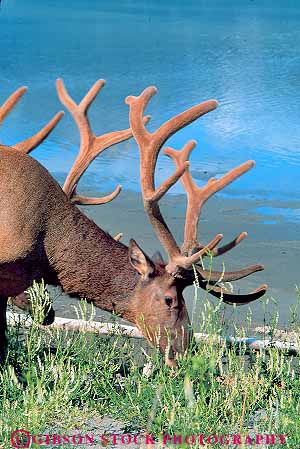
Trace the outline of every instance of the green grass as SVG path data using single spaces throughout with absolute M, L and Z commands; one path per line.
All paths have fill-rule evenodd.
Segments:
M 131 433 L 145 431 L 158 437 L 164 434 L 209 434 L 224 435 L 238 433 L 242 435 L 257 433 L 282 434 L 288 435 L 287 448 L 300 448 L 300 396 L 299 359 L 274 350 L 246 353 L 245 347 L 238 352 L 223 345 L 199 343 L 192 347 L 186 357 L 179 359 L 179 369 L 172 370 L 162 364 L 161 357 L 154 349 L 149 356 L 154 364 L 150 377 L 142 376 L 143 356 L 140 340 L 134 340 L 117 332 L 106 337 L 95 334 L 44 329 L 38 327 L 43 318 L 44 301 L 49 301 L 44 287 L 36 284 L 30 292 L 34 305 L 34 322 L 27 333 L 19 327 L 9 328 L 9 350 L 7 360 L 0 373 L 0 447 L 10 448 L 10 433 L 17 428 L 25 428 L 33 434 L 52 433 L 67 433 L 77 428 L 84 430 L 87 422 L 95 417 L 109 416 L 122 421 L 127 431 Z M 228 331 L 222 323 L 222 305 L 202 298 L 201 332 L 212 334 L 225 335 Z M 299 328 L 296 305 L 291 312 L 291 325 L 296 332 Z M 246 323 L 246 330 L 236 325 L 235 330 L 236 335 L 245 335 L 251 326 L 250 314 Z M 86 315 L 85 306 L 81 303 L 81 314 Z M 263 305 L 263 311 L 267 316 L 268 305 Z M 253 430 L 248 430 L 252 421 Z M 272 323 L 276 325 L 276 315 Z M 215 445 L 209 447 L 226 447 Z

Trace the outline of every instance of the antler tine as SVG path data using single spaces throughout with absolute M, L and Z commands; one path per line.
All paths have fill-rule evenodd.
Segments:
M 118 195 L 121 190 L 121 186 L 118 186 L 113 193 L 102 198 L 88 198 L 75 194 L 76 187 L 81 177 L 93 160 L 102 152 L 112 146 L 120 142 L 127 140 L 132 137 L 131 129 L 122 130 L 109 133 L 100 136 L 96 136 L 91 129 L 87 114 L 87 111 L 99 92 L 105 84 L 105 80 L 98 80 L 92 87 L 78 105 L 75 102 L 68 93 L 64 85 L 63 80 L 58 79 L 56 83 L 57 91 L 60 100 L 70 112 L 79 130 L 80 136 L 80 151 L 68 175 L 63 187 L 66 194 L 74 203 L 83 205 L 90 204 L 103 204 L 112 200 Z M 145 117 L 145 122 L 149 121 L 149 117 Z
M 216 257 L 222 255 L 237 246 L 248 236 L 248 232 L 243 231 L 235 238 L 234 239 L 223 246 L 218 248 L 214 248 L 211 252 L 215 258 Z M 199 250 L 205 247 L 205 245 L 199 242 L 198 242 L 195 247 L 195 251 L 197 249 Z
M 241 243 L 248 235 L 248 233 L 244 231 L 243 231 L 234 239 L 223 246 L 222 247 L 213 249 L 212 252 L 214 256 L 219 256 L 227 252 L 235 247 Z
M 150 86 L 143 91 L 140 96 L 126 96 L 125 102 L 130 108 L 130 121 L 133 134 L 139 145 L 147 145 L 150 141 L 151 137 L 151 133 L 147 131 L 143 123 L 143 117 L 144 111 L 149 101 L 158 91 L 156 87 Z
M 241 269 L 237 271 L 227 272 L 223 272 L 204 270 L 197 265 L 196 270 L 201 278 L 210 282 L 216 283 L 221 282 L 229 282 L 238 280 L 248 276 L 256 272 L 264 270 L 264 265 L 252 265 L 248 267 Z
M 207 291 L 211 294 L 224 302 L 228 304 L 244 305 L 254 301 L 265 295 L 268 288 L 267 284 L 262 285 L 253 291 L 247 294 L 236 294 L 228 292 L 224 287 L 219 287 L 211 286 L 207 284 L 201 284 L 200 282 L 200 287 Z
M 123 233 L 118 233 L 114 238 L 114 240 L 119 241 L 120 241 L 123 236 Z
M 255 163 L 254 161 L 247 161 L 227 173 L 219 179 L 210 178 L 206 185 L 200 188 L 195 184 L 189 171 L 184 174 L 181 179 L 182 183 L 187 194 L 187 209 L 184 236 L 184 242 L 182 248 L 182 253 L 189 255 L 196 248 L 204 248 L 204 245 L 198 243 L 197 236 L 197 228 L 201 210 L 206 201 L 215 193 L 220 190 L 251 169 Z M 183 162 L 189 158 L 191 151 L 196 147 L 196 141 L 189 141 L 182 149 L 178 151 L 171 148 L 166 148 L 163 153 L 174 160 L 176 167 L 180 166 Z M 243 232 L 235 239 L 221 248 L 212 250 L 213 254 L 218 255 L 225 253 L 240 243 L 247 236 L 247 232 Z
M 154 87 L 148 87 L 138 96 L 128 96 L 125 101 L 130 106 L 130 122 L 133 134 L 138 144 L 140 152 L 140 159 L 141 183 L 144 205 L 157 236 L 169 255 L 169 259 L 180 256 L 180 250 L 172 234 L 162 216 L 158 204 L 159 200 L 181 177 L 187 169 L 189 164 L 186 160 L 178 165 L 174 174 L 167 179 L 161 186 L 156 189 L 154 178 L 156 164 L 159 152 L 162 146 L 167 139 L 178 130 L 195 120 L 197 118 L 215 108 L 218 103 L 213 100 L 197 105 L 165 122 L 156 132 L 152 133 L 148 132 L 143 124 L 142 119 L 144 111 L 150 99 L 158 90 Z
M 46 124 L 42 130 L 41 130 L 33 136 L 23 141 L 13 145 L 13 148 L 19 151 L 27 154 L 37 147 L 40 143 L 44 141 L 47 137 L 64 115 L 64 111 L 60 111 L 50 120 L 48 124 Z
M 218 106 L 218 102 L 215 100 L 209 100 L 196 105 L 181 113 L 175 116 L 165 123 L 156 131 L 155 135 L 155 139 L 158 145 L 162 146 L 166 141 L 169 137 L 181 129 L 207 113 L 213 110 Z
M 73 194 L 71 198 L 71 202 L 74 204 L 83 205 L 96 205 L 105 204 L 112 201 L 114 199 L 118 196 L 121 190 L 121 186 L 117 186 L 117 187 L 114 192 L 106 196 L 99 198 L 95 198 L 83 196 L 81 195 Z
M 33 136 L 23 141 L 13 145 L 13 148 L 21 152 L 28 153 L 38 146 L 49 134 L 60 120 L 64 114 L 64 112 L 60 111 L 46 125 L 37 133 Z M 4 119 L 14 107 L 27 90 L 28 88 L 24 86 L 17 89 L 6 101 L 0 108 L 0 125 Z
M 10 96 L 1 107 L 0 110 L 0 125 L 4 119 L 14 107 L 27 90 L 28 88 L 25 86 L 19 88 L 13 93 Z
M 181 276 L 180 272 L 183 270 L 189 270 L 193 264 L 199 261 L 201 257 L 211 250 L 222 240 L 223 236 L 222 234 L 217 234 L 213 240 L 206 246 L 196 253 L 192 254 L 191 256 L 187 256 L 179 254 L 174 256 L 168 263 L 166 267 L 166 271 L 167 271 L 175 277 Z

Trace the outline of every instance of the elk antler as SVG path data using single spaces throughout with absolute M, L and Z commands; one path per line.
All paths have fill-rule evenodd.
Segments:
M 248 171 L 255 165 L 255 162 L 250 160 L 231 170 L 219 179 L 210 178 L 206 185 L 200 188 L 195 184 L 188 169 L 180 179 L 187 194 L 187 209 L 185 222 L 184 241 L 181 250 L 181 254 L 188 255 L 205 248 L 203 244 L 199 243 L 197 239 L 197 231 L 201 210 L 207 200 L 215 193 L 221 190 Z M 169 147 L 164 150 L 164 154 L 171 158 L 178 168 L 184 162 L 188 160 L 191 152 L 196 147 L 196 141 L 189 141 L 180 152 Z M 215 248 L 210 251 L 216 256 L 223 254 L 236 246 L 247 237 L 247 232 L 242 232 L 232 241 L 220 248 Z M 254 265 L 238 272 L 228 273 L 224 280 L 226 281 L 239 279 L 239 272 L 243 278 L 255 271 L 263 270 L 263 266 L 259 265 Z M 216 280 L 215 277 L 210 277 L 210 280 Z
M 130 128 L 125 130 L 112 132 L 96 137 L 91 128 L 87 114 L 89 108 L 99 92 L 105 84 L 105 80 L 98 80 L 92 87 L 79 104 L 75 103 L 68 93 L 64 85 L 63 80 L 58 79 L 56 83 L 57 91 L 60 100 L 69 111 L 78 127 L 80 135 L 80 148 L 79 153 L 68 175 L 63 187 L 63 190 L 73 203 L 82 205 L 101 204 L 107 203 L 111 201 L 120 193 L 121 189 L 120 185 L 109 195 L 99 198 L 91 198 L 78 195 L 75 193 L 77 185 L 81 177 L 93 160 L 102 152 L 112 146 L 123 141 L 127 140 L 132 137 L 132 132 Z M 150 117 L 145 117 L 146 123 Z
M 215 100 L 205 102 L 190 109 L 174 117 L 165 123 L 153 134 L 149 133 L 145 128 L 143 121 L 143 116 L 144 110 L 150 99 L 157 91 L 155 87 L 147 87 L 139 97 L 128 96 L 125 101 L 130 107 L 130 123 L 133 134 L 139 146 L 140 152 L 140 161 L 141 183 L 144 205 L 154 229 L 159 239 L 166 250 L 171 260 L 175 257 L 180 255 L 180 250 L 174 238 L 162 216 L 158 204 L 159 200 L 179 179 L 189 166 L 189 162 L 183 162 L 176 170 L 173 175 L 164 182 L 159 188 L 155 189 L 154 180 L 154 176 L 155 168 L 159 152 L 166 140 L 173 134 L 180 129 L 216 107 L 217 103 Z
M 24 153 L 28 153 L 38 146 L 49 134 L 60 120 L 65 112 L 61 111 L 54 116 L 50 122 L 43 127 L 38 133 L 22 142 L 13 145 L 13 148 Z M 27 87 L 23 86 L 16 90 L 5 102 L 0 108 L 0 123 L 1 125 L 4 119 L 14 107 L 27 90 Z
M 182 248 L 182 253 L 187 255 L 193 253 L 196 248 L 203 247 L 197 240 L 197 228 L 201 210 L 206 201 L 215 193 L 220 190 L 251 169 L 255 163 L 254 161 L 248 161 L 243 164 L 230 171 L 218 180 L 211 178 L 206 185 L 201 188 L 197 187 L 188 171 L 180 178 L 187 195 L 187 209 L 185 222 L 184 241 Z M 196 141 L 190 141 L 184 146 L 182 150 L 177 151 L 169 147 L 164 150 L 164 154 L 172 159 L 177 167 L 188 160 L 191 152 L 195 147 L 197 143 Z M 247 233 L 243 232 L 234 240 L 220 249 L 219 250 L 213 249 L 214 254 L 223 253 L 240 243 L 247 235 Z
M 0 123 L 1 125 L 4 119 L 14 107 L 27 90 L 27 86 L 24 86 L 19 88 L 12 94 L 10 96 L 1 107 L 0 110 Z
M 199 188 L 195 185 L 188 170 L 189 166 L 188 157 L 195 145 L 194 141 L 188 142 L 180 152 L 167 147 L 164 153 L 173 159 L 176 165 L 176 171 L 159 187 L 155 189 L 154 176 L 156 164 L 159 152 L 168 138 L 182 128 L 208 112 L 216 108 L 218 103 L 214 100 L 210 100 L 193 107 L 167 121 L 154 133 L 147 132 L 143 122 L 143 113 L 150 99 L 157 91 L 155 87 L 148 87 L 138 97 L 130 96 L 125 99 L 130 108 L 130 123 L 133 134 L 138 144 L 140 152 L 140 171 L 142 192 L 145 209 L 155 231 L 169 258 L 166 270 L 175 277 L 190 278 L 192 265 L 199 261 L 200 257 L 212 252 L 216 255 L 222 254 L 239 244 L 247 235 L 244 231 L 235 240 L 218 249 L 215 248 L 224 236 L 220 233 L 206 246 L 199 243 L 197 239 L 197 226 L 201 209 L 209 197 L 229 184 L 253 167 L 255 161 L 249 161 L 232 170 L 219 179 L 210 179 L 205 187 Z M 185 226 L 184 242 L 180 250 L 160 211 L 158 202 L 162 197 L 180 178 L 187 193 L 188 202 Z M 213 283 L 229 280 L 239 279 L 264 268 L 260 265 L 254 265 L 236 272 L 227 273 L 209 272 L 203 270 L 197 266 L 197 270 L 200 277 L 200 287 L 207 289 L 209 280 Z M 241 303 L 253 301 L 265 293 L 267 286 L 263 286 L 247 295 L 237 296 L 227 292 L 223 287 L 209 286 L 209 291 L 216 296 L 221 297 L 227 302 Z

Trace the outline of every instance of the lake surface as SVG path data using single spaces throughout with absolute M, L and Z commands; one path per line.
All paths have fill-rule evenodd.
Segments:
M 152 100 L 147 111 L 153 116 L 148 129 L 153 130 L 170 117 L 199 102 L 211 98 L 219 100 L 219 108 L 173 136 L 169 143 L 179 149 L 188 139 L 196 139 L 199 143 L 192 157 L 192 173 L 199 183 L 211 176 L 217 176 L 248 159 L 255 159 L 257 164 L 253 170 L 230 186 L 219 197 L 218 208 L 211 215 L 213 222 L 219 224 L 218 232 L 222 232 L 222 204 L 231 204 L 227 211 L 242 204 L 241 215 L 234 213 L 235 227 L 240 221 L 253 228 L 253 242 L 273 242 L 281 248 L 288 242 L 294 252 L 290 259 L 283 263 L 280 273 L 284 279 L 278 292 L 293 302 L 291 290 L 299 279 L 285 278 L 286 264 L 292 263 L 295 275 L 299 247 L 300 227 L 300 101 L 300 1 L 253 0 L 168 1 L 122 0 L 69 0 L 65 3 L 58 0 L 2 0 L 0 8 L 0 101 L 4 101 L 11 92 L 21 85 L 28 85 L 29 91 L 1 127 L 0 138 L 4 144 L 12 144 L 34 133 L 62 107 L 55 92 L 55 79 L 62 76 L 72 96 L 78 101 L 98 78 L 105 78 L 107 84 L 91 108 L 90 117 L 94 131 L 98 134 L 128 127 L 128 108 L 123 99 L 130 94 L 137 95 L 147 86 L 156 85 L 160 91 Z M 110 192 L 119 183 L 123 184 L 123 196 L 139 193 L 138 150 L 133 140 L 113 148 L 93 163 L 81 182 L 81 191 Z M 67 113 L 55 130 L 34 154 L 59 180 L 63 180 L 75 157 L 79 142 L 77 129 Z M 172 162 L 162 156 L 158 162 L 157 179 L 162 180 L 173 171 Z M 105 207 L 92 218 L 101 224 L 109 205 Z M 271 254 L 263 253 L 272 265 L 276 263 L 276 252 Z M 179 184 L 172 189 L 170 196 L 183 193 Z

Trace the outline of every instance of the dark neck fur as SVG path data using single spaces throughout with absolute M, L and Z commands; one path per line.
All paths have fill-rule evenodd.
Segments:
M 77 295 L 82 298 L 86 298 L 89 302 L 93 302 L 95 306 L 110 312 L 114 311 L 128 320 L 132 320 L 128 305 L 139 280 L 139 276 L 129 262 L 128 255 L 128 248 L 121 243 L 116 241 L 82 213 L 74 205 L 66 205 L 66 209 L 55 216 L 48 225 L 45 247 L 50 264 L 56 273 L 60 284 L 66 292 Z

